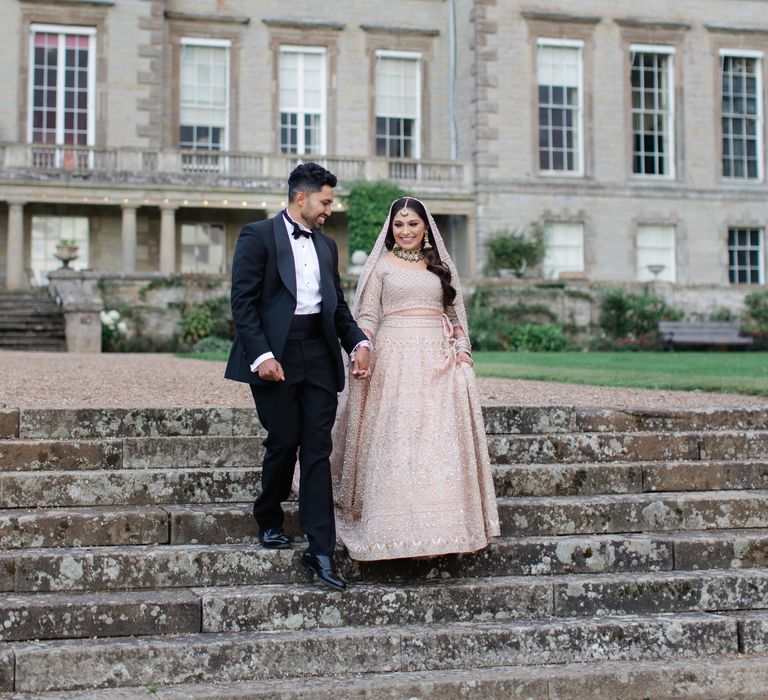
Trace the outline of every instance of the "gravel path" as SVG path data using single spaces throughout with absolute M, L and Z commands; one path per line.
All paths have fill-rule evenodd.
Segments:
M 250 390 L 245 384 L 223 380 L 224 363 L 185 359 L 161 354 L 110 354 L 94 355 L 55 353 L 0 352 L 0 407 L 137 407 L 214 406 L 247 407 L 253 406 Z M 478 382 L 484 405 L 551 405 L 626 408 L 634 407 L 651 408 L 768 407 L 768 398 L 745 395 L 600 387 L 536 381 L 481 378 Z

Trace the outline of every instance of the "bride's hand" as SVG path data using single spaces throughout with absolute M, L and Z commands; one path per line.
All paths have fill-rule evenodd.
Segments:
M 464 352 L 460 352 L 457 357 L 457 367 L 460 367 L 463 363 L 473 367 L 473 361 L 471 357 L 468 353 Z

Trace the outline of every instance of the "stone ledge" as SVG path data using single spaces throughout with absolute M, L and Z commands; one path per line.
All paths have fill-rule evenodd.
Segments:
M 11 439 L 19 437 L 19 425 L 20 413 L 19 409 L 11 408 L 0 408 L 0 438 L 6 439 L 10 438 Z
M 164 17 L 169 20 L 204 22 L 242 24 L 246 25 L 250 23 L 251 18 L 247 16 L 230 15 L 211 13 L 194 13 L 179 11 L 165 10 Z

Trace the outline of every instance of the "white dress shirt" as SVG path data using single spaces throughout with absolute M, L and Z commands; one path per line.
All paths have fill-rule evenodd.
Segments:
M 320 268 L 315 246 L 311 237 L 301 236 L 293 237 L 294 225 L 284 214 L 282 218 L 286 228 L 286 234 L 289 238 L 293 254 L 296 279 L 297 303 L 295 315 L 305 315 L 319 313 L 321 309 L 322 297 L 320 287 Z M 275 357 L 271 351 L 258 356 L 250 366 L 251 372 L 257 372 L 260 364 L 266 360 Z M 370 348 L 370 341 L 362 341 L 355 346 L 351 356 L 361 345 Z M 304 231 L 311 232 L 309 229 L 297 222 L 298 226 Z

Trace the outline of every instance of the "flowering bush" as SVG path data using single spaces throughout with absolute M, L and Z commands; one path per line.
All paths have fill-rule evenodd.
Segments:
M 108 311 L 102 310 L 100 315 L 102 334 L 102 351 L 109 351 L 113 350 L 116 343 L 127 335 L 128 328 L 126 323 L 121 320 L 120 313 L 114 309 Z

